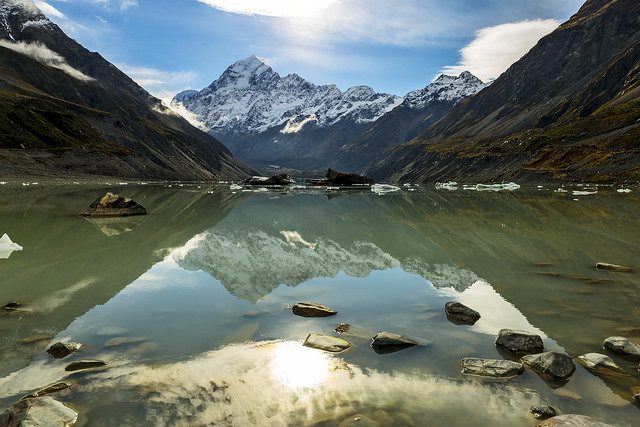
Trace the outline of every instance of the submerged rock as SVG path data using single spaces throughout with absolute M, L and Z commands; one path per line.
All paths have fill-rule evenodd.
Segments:
M 541 420 L 545 420 L 549 418 L 553 417 L 557 415 L 557 411 L 553 407 L 544 405 L 533 405 L 528 411 L 533 414 L 534 418 Z
M 107 341 L 104 346 L 107 347 L 115 347 L 128 345 L 139 344 L 149 341 L 146 337 L 116 337 L 118 338 L 113 338 Z
M 71 387 L 71 382 L 61 381 L 42 388 L 22 398 L 22 400 L 32 398 L 40 397 L 61 391 Z
M 351 343 L 341 338 L 326 335 L 318 334 L 310 334 L 306 339 L 303 345 L 307 347 L 313 348 L 336 353 L 344 351 L 351 347 Z
M 125 216 L 146 215 L 147 213 L 146 209 L 131 199 L 108 192 L 94 201 L 90 206 L 88 210 L 80 214 L 81 216 L 92 217 L 110 217 Z
M 584 366 L 589 369 L 594 370 L 611 370 L 619 372 L 624 372 L 623 368 L 618 365 L 609 357 L 603 354 L 595 353 L 588 353 L 578 357 L 578 361 Z
M 100 360 L 90 359 L 82 360 L 70 363 L 64 370 L 70 372 L 106 366 L 108 364 L 105 362 Z
M 14 311 L 23 305 L 18 302 L 13 300 L 11 301 L 10 301 L 2 308 L 6 311 Z
M 256 186 L 283 186 L 295 184 L 295 180 L 289 175 L 285 174 L 278 174 L 271 177 L 255 176 L 248 178 L 243 182 L 246 184 Z
M 637 343 L 625 337 L 614 336 L 616 337 L 610 337 L 605 340 L 603 344 L 604 348 L 627 357 L 638 360 L 640 359 L 640 344 Z
M 596 264 L 596 269 L 603 270 L 628 273 L 633 272 L 632 268 L 620 265 L 599 262 L 599 263 Z
M 66 357 L 75 351 L 79 350 L 82 344 L 75 342 L 57 342 L 49 347 L 46 352 L 58 359 Z
M 78 414 L 75 410 L 60 402 L 48 397 L 42 397 L 38 398 L 31 398 L 22 400 L 16 403 L 1 413 L 0 414 L 0 426 L 6 426 L 34 427 L 37 426 L 72 426 L 77 422 Z
M 36 335 L 30 337 L 24 338 L 19 341 L 21 342 L 19 343 L 28 345 L 29 344 L 33 344 L 45 341 L 50 341 L 53 337 L 50 335 Z
M 569 378 L 574 372 L 576 368 L 572 358 L 568 355 L 556 352 L 546 352 L 540 354 L 528 355 L 521 358 L 521 362 L 536 371 L 551 378 L 565 380 Z
M 351 328 L 351 325 L 345 323 L 341 323 L 334 329 L 336 333 L 344 334 L 349 332 Z
M 512 377 L 522 374 L 525 370 L 524 366 L 521 363 L 505 360 L 485 359 L 477 358 L 465 358 L 462 362 L 462 372 L 466 374 L 496 377 Z
M 293 313 L 299 316 L 306 317 L 327 317 L 336 315 L 338 312 L 330 308 L 321 304 L 305 302 L 301 302 L 294 305 L 292 309 Z
M 571 414 L 561 415 L 553 417 L 539 424 L 538 423 L 538 427 L 613 427 L 613 426 L 594 420 L 588 416 Z
M 525 353 L 538 353 L 543 351 L 544 347 L 542 339 L 539 335 L 532 334 L 522 331 L 502 329 L 499 334 L 495 342 L 495 344 L 503 347 L 513 352 L 522 354 Z
M 445 303 L 445 311 L 448 319 L 452 321 L 471 325 L 475 324 L 482 316 L 476 311 L 458 302 L 452 302 L 454 301 Z
M 408 347 L 418 345 L 418 342 L 408 337 L 401 335 L 389 332 L 381 332 L 373 337 L 372 342 L 372 347 Z

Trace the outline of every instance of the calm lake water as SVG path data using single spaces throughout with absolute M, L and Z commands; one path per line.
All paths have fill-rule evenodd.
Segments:
M 602 352 L 602 340 L 616 334 L 640 341 L 640 275 L 595 271 L 597 261 L 640 267 L 640 190 L 624 195 L 608 188 L 587 196 L 553 192 L 557 187 L 506 192 L 449 191 L 418 187 L 382 196 L 370 192 L 294 189 L 287 191 L 235 192 L 226 185 L 177 186 L 0 186 L 0 229 L 25 249 L 0 259 L 0 303 L 17 300 L 25 304 L 24 311 L 0 314 L 0 406 L 5 407 L 31 391 L 67 377 L 74 385 L 53 396 L 80 411 L 79 425 L 336 425 L 358 413 L 385 425 L 481 426 L 529 426 L 535 423 L 528 410 L 532 404 L 550 404 L 563 413 L 579 413 L 620 426 L 640 424 L 640 409 L 632 403 L 632 390 L 640 388 L 637 363 L 614 357 L 628 375 L 597 377 L 580 366 L 567 384 L 555 389 L 529 370 L 518 378 L 497 380 L 461 375 L 462 357 L 506 358 L 493 344 L 500 328 L 522 329 L 542 335 L 546 348 L 565 352 L 574 357 L 590 352 Z M 91 221 L 74 216 L 107 189 L 133 198 L 149 209 L 148 217 Z M 330 334 L 341 321 L 353 325 L 351 349 L 337 356 L 301 346 L 311 332 Z M 370 346 L 370 338 L 383 329 L 414 337 L 423 345 L 390 354 L 377 354 Z M 483 317 L 473 326 L 458 326 L 447 320 L 442 307 L 453 299 L 479 310 Z M 327 304 L 340 312 L 334 317 L 313 320 L 292 315 L 290 306 L 302 300 Z M 67 339 L 83 342 L 80 352 L 56 361 L 43 351 L 52 342 Z M 108 369 L 67 375 L 64 368 L 70 361 L 95 357 L 108 362 Z M 26 345 L 20 341 L 36 335 L 43 339 Z

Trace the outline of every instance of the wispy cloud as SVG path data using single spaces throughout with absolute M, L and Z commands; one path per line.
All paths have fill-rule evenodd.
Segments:
M 338 2 L 338 0 L 271 0 L 267 1 L 263 0 L 197 0 L 218 9 L 226 12 L 250 15 L 257 15 L 277 17 L 307 17 L 312 16 Z
M 460 51 L 460 62 L 456 65 L 446 67 L 441 71 L 448 74 L 458 74 L 463 71 L 469 71 L 484 81 L 496 78 L 514 63 L 527 53 L 540 39 L 554 30 L 561 24 L 557 20 L 530 20 L 485 28 L 478 31 L 474 39 Z
M 78 80 L 87 82 L 96 80 L 69 65 L 62 56 L 46 47 L 47 46 L 40 42 L 34 42 L 30 43 L 26 42 L 12 42 L 5 40 L 0 40 L 0 46 L 22 54 L 47 66 L 58 69 L 70 76 Z
M 34 4 L 48 17 L 53 17 L 61 19 L 65 19 L 67 17 L 62 12 L 50 4 L 44 1 L 40 0 L 34 0 Z

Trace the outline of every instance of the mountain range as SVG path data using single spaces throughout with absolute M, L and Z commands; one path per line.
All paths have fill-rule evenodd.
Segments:
M 0 157 L 3 175 L 80 176 L 113 176 L 123 178 L 168 179 L 223 179 L 244 177 L 252 171 L 212 136 L 195 128 L 180 116 L 174 113 L 97 53 L 91 52 L 70 38 L 38 9 L 31 0 L 1 0 L 0 5 Z
M 210 133 L 221 140 L 240 158 L 258 167 L 273 164 L 300 169 L 320 169 L 328 167 L 338 167 L 350 170 L 362 169 L 387 148 L 404 142 L 417 134 L 419 130 L 443 117 L 459 100 L 476 93 L 487 85 L 469 73 L 463 73 L 458 77 L 442 76 L 424 89 L 411 92 L 405 97 L 379 93 L 367 86 L 355 86 L 343 92 L 335 85 L 315 85 L 294 74 L 282 77 L 261 59 L 252 56 L 233 64 L 213 83 L 201 91 L 189 90 L 176 95 L 173 102 L 184 106 L 198 117 Z

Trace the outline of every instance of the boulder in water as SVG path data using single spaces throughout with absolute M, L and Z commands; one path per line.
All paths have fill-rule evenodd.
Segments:
M 330 308 L 321 304 L 305 302 L 301 302 L 294 305 L 292 309 L 293 313 L 299 316 L 306 317 L 327 317 L 336 315 L 338 312 Z
M 633 269 L 629 267 L 621 265 L 600 262 L 596 264 L 596 269 L 602 270 L 606 270 L 616 272 L 630 273 L 633 272 Z
M 23 305 L 18 302 L 13 300 L 11 301 L 10 301 L 2 308 L 6 311 L 14 311 Z
M 576 368 L 572 358 L 566 354 L 555 352 L 544 352 L 546 353 L 528 355 L 521 358 L 521 362 L 536 371 L 553 379 L 566 380 L 573 374 Z
M 75 342 L 57 342 L 52 345 L 47 349 L 47 353 L 48 353 L 57 359 L 61 359 L 80 349 L 82 344 Z
M 146 215 L 147 213 L 146 209 L 133 200 L 122 196 L 121 196 L 108 192 L 94 201 L 90 206 L 88 210 L 80 214 L 81 216 L 92 217 L 114 217 L 127 216 Z
M 606 339 L 603 344 L 604 348 L 629 358 L 637 360 L 640 360 L 640 344 L 637 343 L 625 337 L 614 336 Z
M 61 391 L 71 387 L 71 382 L 65 381 L 61 381 L 42 388 L 22 398 L 22 400 L 32 398 L 40 397 Z
M 623 368 L 618 365 L 609 357 L 603 354 L 595 353 L 588 353 L 578 357 L 578 361 L 584 366 L 588 369 L 596 371 L 607 371 L 607 370 L 620 372 L 624 372 Z
M 70 372 L 95 368 L 106 366 L 108 364 L 105 362 L 100 360 L 90 359 L 82 360 L 73 362 L 68 365 L 64 370 Z
M 521 363 L 505 360 L 483 359 L 479 358 L 465 358 L 462 362 L 462 372 L 465 374 L 494 377 L 513 377 L 522 374 L 525 370 L 524 366 Z
M 351 347 L 351 343 L 341 338 L 326 335 L 318 334 L 309 334 L 304 343 L 304 346 L 308 347 L 322 350 L 335 353 L 341 352 L 346 350 Z
M 544 405 L 533 405 L 529 410 L 530 413 L 533 414 L 534 418 L 541 420 L 545 420 L 553 417 L 557 415 L 557 411 L 553 407 Z
M 49 397 L 42 397 L 38 398 L 30 398 L 19 401 L 1 413 L 0 414 L 0 426 L 21 426 L 25 427 L 32 426 L 72 426 L 77 422 L 78 414 L 75 410 L 60 402 Z
M 496 345 L 503 347 L 515 353 L 523 354 L 538 353 L 543 351 L 544 347 L 542 339 L 540 336 L 522 331 L 502 329 L 499 334 L 495 342 Z
M 472 325 L 476 323 L 482 316 L 476 311 L 458 302 L 451 301 L 445 304 L 445 311 L 448 319 L 455 323 L 459 323 Z
M 373 337 L 372 342 L 372 347 L 408 347 L 418 345 L 418 342 L 408 337 L 394 333 L 388 332 L 381 332 Z

